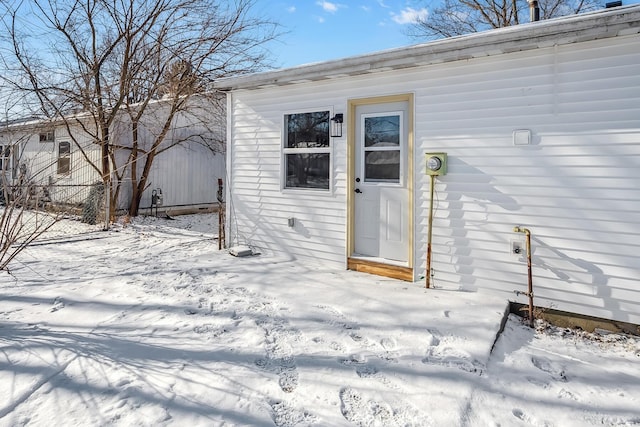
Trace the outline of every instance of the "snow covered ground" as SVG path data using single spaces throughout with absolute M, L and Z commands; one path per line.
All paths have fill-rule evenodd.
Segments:
M 640 342 L 637 337 L 588 334 L 542 326 L 533 331 L 511 316 L 492 353 L 491 349 L 508 302 L 488 294 L 424 288 L 422 283 L 409 283 L 346 271 L 333 271 L 288 259 L 262 256 L 236 258 L 216 248 L 217 219 L 211 214 L 163 219 L 137 219 L 131 224 L 114 226 L 112 230 L 81 233 L 44 241 L 25 250 L 7 272 L 0 273 L 0 426 L 32 425 L 37 426 L 159 426 L 164 425 L 211 426 L 640 426 Z

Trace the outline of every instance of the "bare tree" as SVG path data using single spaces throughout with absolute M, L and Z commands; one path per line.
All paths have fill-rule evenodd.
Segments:
M 58 213 L 43 209 L 47 200 L 47 192 L 46 188 L 34 184 L 30 176 L 30 172 L 25 164 L 21 163 L 19 146 L 26 144 L 34 135 L 28 132 L 36 129 L 31 127 L 28 131 L 21 127 L 22 120 L 8 119 L 8 114 L 5 113 L 5 120 L 0 121 L 0 270 L 6 270 L 9 264 L 20 252 L 50 229 L 64 217 Z M 10 111 L 9 107 L 4 111 Z
M 457 36 L 492 29 L 516 25 L 530 21 L 529 2 L 525 0 L 444 0 L 434 4 L 425 18 L 417 21 L 410 30 L 410 35 L 417 39 L 434 39 Z M 601 3 L 596 0 L 538 0 L 537 3 L 540 19 L 545 19 L 591 11 L 601 7 Z
M 216 97 L 207 91 L 212 81 L 230 74 L 253 72 L 266 66 L 265 43 L 275 37 L 276 25 L 251 14 L 254 0 L 34 0 L 15 4 L 0 0 L 0 14 L 7 36 L 1 55 L 5 70 L 1 74 L 4 82 L 29 95 L 44 116 L 62 122 L 74 143 L 101 176 L 106 188 L 110 188 L 110 207 L 115 210 L 122 183 L 131 182 L 130 214 L 136 216 L 154 158 L 177 144 L 200 142 L 215 148 L 222 142 L 211 137 L 216 129 L 211 129 L 212 117 L 220 112 Z M 203 135 L 175 136 L 173 129 L 186 122 L 202 131 Z M 100 160 L 96 161 L 81 147 L 88 138 L 100 149 Z M 120 133 L 112 134 L 118 124 Z

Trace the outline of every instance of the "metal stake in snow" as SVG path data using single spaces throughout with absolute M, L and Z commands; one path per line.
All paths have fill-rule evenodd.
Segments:
M 218 207 L 218 217 L 219 221 L 218 228 L 218 249 L 221 250 L 225 245 L 225 209 L 223 193 L 223 180 L 220 178 L 218 178 L 218 189 L 217 193 Z
M 532 327 L 534 326 L 533 312 L 533 298 L 532 273 L 531 250 L 531 234 L 529 229 L 519 226 L 515 226 L 513 229 L 514 232 L 519 233 L 524 233 L 526 237 L 526 251 L 528 271 L 528 292 L 515 292 L 518 294 L 522 294 L 528 296 L 529 300 L 529 310 L 528 314 L 529 320 L 529 326 Z

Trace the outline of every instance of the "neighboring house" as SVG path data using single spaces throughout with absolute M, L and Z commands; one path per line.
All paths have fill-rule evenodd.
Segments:
M 228 239 L 231 244 L 247 244 L 262 252 L 281 253 L 303 262 L 320 262 L 331 268 L 348 268 L 416 281 L 432 273 L 430 283 L 437 288 L 498 291 L 521 303 L 528 300 L 513 291 L 527 291 L 527 263 L 522 254 L 513 254 L 514 247 L 524 245 L 525 235 L 513 232 L 516 225 L 530 229 L 532 240 L 533 280 L 536 305 L 640 325 L 640 6 L 636 5 L 522 25 L 339 60 L 217 81 L 217 88 L 228 93 Z M 432 153 L 447 153 L 447 174 L 436 177 L 433 205 L 431 272 L 426 272 L 430 205 L 430 181 L 425 160 Z M 342 114 L 344 119 L 342 136 L 332 136 L 330 128 Z
M 79 130 L 77 137 L 78 143 L 74 144 L 63 124 L 37 120 L 23 120 L 0 126 L 0 145 L 2 153 L 2 199 L 12 197 L 17 192 L 29 191 L 37 204 L 52 203 L 63 205 L 75 205 L 82 204 L 89 193 L 92 184 L 102 180 L 98 171 L 90 167 L 88 161 L 84 159 L 82 153 L 95 164 L 100 164 L 100 153 L 99 148 L 83 137 Z
M 60 205 L 80 205 L 85 202 L 94 184 L 101 182 L 101 149 L 79 125 L 66 126 L 63 122 L 28 120 L 0 126 L 0 145 L 3 187 L 7 193 L 27 183 L 40 204 L 49 203 Z M 224 123 L 216 124 L 213 118 L 208 121 L 214 125 L 206 128 L 192 117 L 182 114 L 171 129 L 161 147 L 177 144 L 155 158 L 141 202 L 141 214 L 151 213 L 152 194 L 162 194 L 162 204 L 159 211 L 187 212 L 210 207 L 215 203 L 219 177 L 225 179 Z M 123 114 L 110 130 L 112 144 L 121 147 L 116 152 L 118 166 L 126 165 L 132 141 L 129 119 Z M 160 121 L 148 113 L 139 127 L 141 150 L 148 149 Z M 129 169 L 123 175 L 117 209 L 124 210 L 128 208 L 131 195 L 131 183 Z M 138 177 L 141 173 L 145 157 L 143 153 L 138 160 Z M 212 151 L 209 147 L 215 147 L 217 152 Z

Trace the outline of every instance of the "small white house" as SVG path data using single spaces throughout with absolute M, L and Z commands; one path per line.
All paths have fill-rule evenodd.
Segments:
M 6 191 L 27 183 L 39 199 L 56 204 L 82 204 L 87 198 L 95 184 L 101 182 L 101 147 L 91 139 L 91 126 L 85 123 L 84 130 L 71 119 L 68 127 L 63 121 L 53 122 L 33 120 L 24 120 L 0 126 L 0 164 L 2 188 Z M 140 214 L 152 213 L 152 195 L 162 194 L 162 205 L 158 207 L 160 211 L 183 212 L 209 208 L 217 201 L 218 179 L 225 179 L 224 124 L 219 118 L 212 117 L 206 127 L 199 123 L 192 115 L 179 114 L 159 150 L 171 147 L 157 156 L 150 171 L 146 189 L 141 199 Z M 111 145 L 118 147 L 115 151 L 116 164 L 111 164 L 112 169 L 119 168 L 118 173 L 112 172 L 112 182 L 121 182 L 117 209 L 128 209 L 132 188 L 129 171 L 133 164 L 129 159 L 132 143 L 130 120 L 123 113 L 110 129 Z M 144 116 L 139 126 L 140 143 L 137 170 L 140 177 L 149 147 L 162 123 L 162 118 L 153 117 L 153 109 L 148 109 L 152 112 Z M 220 117 L 225 116 L 221 110 Z
M 517 225 L 530 231 L 535 305 L 640 325 L 640 51 L 640 6 L 634 5 L 527 24 L 340 60 L 220 80 L 217 89 L 227 92 L 228 238 L 231 244 L 247 244 L 262 252 L 283 253 L 302 262 L 320 262 L 328 266 L 358 270 L 415 281 L 428 279 L 432 287 L 500 292 L 523 304 L 527 298 L 515 292 L 527 292 L 526 235 L 513 230 Z

